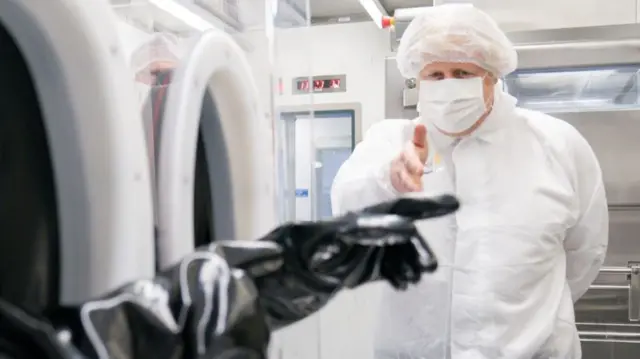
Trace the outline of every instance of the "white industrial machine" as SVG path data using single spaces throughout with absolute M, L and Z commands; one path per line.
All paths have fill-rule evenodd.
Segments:
M 272 229 L 276 224 L 275 207 L 272 120 L 264 114 L 271 97 L 259 93 L 246 50 L 261 44 L 245 41 L 249 25 L 245 15 L 240 20 L 238 2 L 233 9 L 207 1 L 187 2 L 160 0 L 145 0 L 134 2 L 112 1 L 113 10 L 118 15 L 121 42 L 128 45 L 131 82 L 142 91 L 142 109 L 154 178 L 154 191 L 156 215 L 158 268 L 165 268 L 191 252 L 195 246 L 205 244 L 215 239 L 255 239 Z M 263 36 L 258 39 L 265 41 L 263 26 L 254 32 Z M 258 8 L 252 7 L 252 11 L 261 13 L 266 5 L 261 4 Z
M 31 311 L 43 312 L 58 306 L 71 306 L 97 296 L 135 279 L 152 277 L 157 267 L 163 268 L 194 249 L 194 204 L 196 171 L 204 171 L 211 191 L 206 206 L 212 207 L 207 224 L 211 226 L 211 238 L 256 238 L 275 226 L 271 123 L 264 115 L 250 67 L 243 51 L 231 36 L 212 27 L 195 29 L 187 38 L 191 40 L 174 68 L 174 83 L 167 95 L 163 129 L 155 138 L 160 146 L 154 166 L 149 166 L 148 145 L 130 63 L 131 48 L 118 25 L 123 19 L 122 5 L 103 1 L 59 0 L 35 3 L 10 0 L 0 3 L 0 48 L 5 72 L 0 121 L 0 222 L 2 226 L 2 263 L 0 295 L 16 303 L 25 303 Z M 196 166 L 198 143 L 202 148 L 201 165 Z M 154 13 L 153 30 L 163 24 Z
M 275 177 L 269 121 L 264 116 L 255 84 L 246 58 L 242 50 L 229 35 L 218 31 L 208 31 L 200 37 L 176 70 L 169 90 L 161 134 L 158 167 L 159 232 L 160 260 L 163 266 L 171 264 L 193 250 L 195 239 L 185 238 L 185 234 L 194 234 L 194 203 L 196 170 L 199 165 L 205 167 L 209 183 L 213 221 L 212 238 L 235 239 L 253 239 L 265 233 L 275 225 L 274 181 Z M 196 154 L 199 143 L 204 151 L 204 158 L 198 163 Z
M 134 279 L 154 276 L 153 217 L 149 167 L 145 153 L 143 128 L 137 112 L 123 54 L 109 6 L 104 1 L 70 0 L 29 1 L 8 0 L 0 2 L 0 62 L 3 69 L 0 103 L 0 252 L 2 267 L 0 271 L 0 295 L 9 301 L 23 305 L 31 312 L 45 313 L 61 306 L 70 306 L 104 293 Z

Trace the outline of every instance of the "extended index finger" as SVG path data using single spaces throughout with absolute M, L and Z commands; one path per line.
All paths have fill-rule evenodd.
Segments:
M 427 128 L 423 124 L 419 124 L 415 126 L 412 142 L 416 149 L 419 158 L 422 164 L 425 162 L 428 156 L 427 133 Z
M 417 124 L 415 128 L 412 143 L 418 148 L 425 148 L 426 146 L 426 137 L 427 131 L 425 125 L 421 124 Z

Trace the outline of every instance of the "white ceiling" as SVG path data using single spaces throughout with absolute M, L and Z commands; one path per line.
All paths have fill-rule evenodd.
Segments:
M 309 0 L 311 7 L 311 16 L 314 18 L 332 18 L 350 15 L 359 15 L 366 14 L 363 9 L 358 0 Z M 430 6 L 433 4 L 433 0 L 379 0 L 388 13 L 392 14 L 395 9 L 400 8 L 426 6 Z
M 339 17 L 349 15 L 362 14 L 364 11 L 358 0 L 310 0 L 311 12 L 311 16 L 315 18 L 322 17 L 320 18 L 331 17 Z
M 496 20 L 504 31 L 521 31 L 545 28 L 557 28 L 587 26 L 595 26 L 626 23 L 632 23 L 637 21 L 635 12 L 622 10 L 617 7 L 594 8 L 595 4 L 600 4 L 602 0 L 541 0 L 535 1 L 525 0 L 384 0 L 378 0 L 391 16 L 397 8 L 423 7 L 438 4 L 460 2 L 468 2 L 485 11 Z M 356 15 L 351 19 L 357 18 L 370 20 L 358 0 L 287 0 L 288 1 L 297 1 L 304 4 L 309 1 L 311 6 L 311 17 L 320 23 L 343 16 Z M 640 16 L 640 9 L 637 9 L 636 0 L 616 0 L 621 4 L 620 8 L 631 9 L 635 8 Z
M 402 8 L 421 7 L 428 6 L 432 6 L 434 2 L 433 0 L 380 0 L 381 3 L 391 15 L 395 9 Z

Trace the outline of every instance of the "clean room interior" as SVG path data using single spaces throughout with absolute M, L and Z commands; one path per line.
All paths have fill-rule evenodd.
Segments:
M 49 153 L 38 158 L 39 166 L 51 166 L 46 196 L 56 197 L 55 214 L 59 218 L 46 237 L 62 243 L 52 263 L 61 262 L 60 276 L 47 274 L 61 285 L 43 290 L 68 307 L 111 291 L 128 282 L 170 267 L 202 245 L 219 240 L 250 240 L 260 238 L 277 225 L 291 221 L 319 221 L 332 217 L 331 189 L 335 175 L 372 126 L 386 119 L 412 119 L 418 117 L 416 79 L 403 79 L 396 65 L 397 45 L 410 22 L 421 9 L 452 3 L 470 3 L 493 17 L 515 47 L 519 59 L 518 70 L 499 80 L 505 91 L 517 98 L 519 106 L 553 115 L 573 125 L 590 144 L 602 168 L 609 209 L 609 248 L 598 278 L 574 307 L 584 359 L 636 359 L 640 357 L 640 224 L 640 171 L 635 160 L 640 149 L 637 133 L 640 129 L 640 0 L 508 0 L 93 0 L 111 13 L 92 25 L 78 17 L 48 8 L 22 8 L 11 0 L 0 20 L 23 53 L 32 76 L 24 81 L 32 85 L 37 96 L 28 99 L 42 109 L 36 122 L 47 128 Z M 376 283 L 352 290 L 343 290 L 322 311 L 272 334 L 268 357 L 275 359 L 374 359 L 374 335 L 384 283 Z M 33 32 L 22 29 L 16 14 L 33 14 Z M 102 17 L 89 5 L 83 15 L 90 19 Z M 99 112 L 99 127 L 83 120 Z M 6 56 L 6 66 L 13 68 L 17 57 Z M 394 19 L 394 27 L 382 26 L 385 17 Z M 230 37 L 202 36 L 217 31 Z M 74 0 L 59 0 L 73 10 Z M 56 88 L 66 88 L 65 96 L 56 95 Z M 21 202 L 14 198 L 6 212 Z M 17 231 L 12 238 L 31 235 Z M 16 294 L 0 290 L 0 297 Z
M 368 17 L 363 7 L 355 1 L 311 1 L 311 18 L 317 21 L 310 28 L 282 30 L 281 37 L 285 46 L 278 48 L 283 65 L 279 73 L 286 88 L 291 78 L 311 67 L 311 75 L 346 74 L 348 85 L 345 93 L 313 95 L 313 106 L 335 103 L 357 103 L 362 109 L 362 132 L 381 119 L 415 117 L 415 93 L 413 106 L 402 104 L 413 95 L 402 93 L 404 82 L 395 68 L 395 60 L 385 66 L 384 59 L 394 57 L 394 42 L 400 39 L 394 32 L 382 30 Z M 373 285 L 351 293 L 344 293 L 319 315 L 278 334 L 279 356 L 285 358 L 372 358 L 373 331 L 379 288 Z M 593 32 L 588 40 L 598 41 L 597 28 L 629 24 L 628 32 L 638 21 L 639 2 L 622 0 L 614 5 L 596 1 L 514 1 L 484 0 L 470 2 L 492 15 L 505 31 L 515 33 L 512 38 L 527 38 L 525 32 L 547 32 L 545 41 L 567 42 L 571 36 Z M 627 120 L 612 118 L 604 108 L 591 115 L 577 113 L 567 114 L 567 119 L 580 129 L 580 123 L 600 121 L 605 117 L 612 119 L 619 126 L 608 126 L 609 132 L 591 132 L 590 140 L 598 149 L 606 179 L 608 172 L 613 184 L 618 174 L 628 179 L 628 185 L 612 184 L 607 190 L 611 203 L 619 203 L 611 217 L 609 260 L 613 267 L 633 262 L 633 256 L 621 256 L 616 253 L 630 253 L 636 242 L 633 229 L 637 216 L 629 209 L 639 202 L 632 199 L 640 174 L 630 164 L 638 145 L 630 138 L 615 151 L 605 138 L 623 138 L 620 127 L 633 128 L 637 113 Z M 637 334 L 639 330 L 626 314 L 627 306 L 632 306 L 632 299 L 627 300 L 630 290 L 625 278 L 612 274 L 616 269 L 611 267 L 611 273 L 602 274 L 596 287 L 578 309 L 582 311 L 585 324 L 581 327 L 584 358 L 635 358 L 638 354 Z M 576 81 L 573 86 L 583 86 L 585 80 L 597 87 L 615 82 L 615 76 L 605 74 L 609 63 L 633 63 L 639 59 L 613 53 L 610 60 L 594 58 L 581 70 L 593 72 L 561 72 L 548 75 L 549 81 Z M 390 16 L 398 9 L 432 5 L 431 1 L 382 1 L 378 2 Z M 281 98 L 283 106 L 297 105 L 298 98 L 285 90 Z M 630 69 L 628 79 L 620 70 L 620 82 L 636 81 L 638 67 Z M 570 90 L 565 102 L 578 101 L 579 91 Z M 336 23 L 349 17 L 359 20 L 346 23 Z M 533 53 L 527 58 L 533 65 L 537 57 Z M 549 57 L 562 56 L 561 42 L 557 53 Z M 637 95 L 633 89 L 633 104 L 637 103 Z M 576 29 L 569 35 L 570 30 L 563 33 L 561 29 Z M 558 92 L 551 102 L 558 102 Z M 308 331 L 319 334 L 308 337 Z M 299 51 L 299 46 L 303 46 L 308 51 Z M 594 131 L 584 126 L 584 132 Z M 543 76 L 537 76 L 541 82 L 545 81 Z M 319 349 L 307 351 L 310 346 Z M 606 67 L 598 72 L 597 67 Z

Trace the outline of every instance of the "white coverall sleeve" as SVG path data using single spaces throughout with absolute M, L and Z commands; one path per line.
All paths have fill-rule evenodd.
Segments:
M 605 258 L 608 244 L 609 222 L 608 208 L 601 169 L 593 151 L 585 139 L 580 135 L 576 133 L 573 157 L 576 173 L 576 188 L 579 206 L 579 215 L 578 222 L 570 229 L 564 242 L 564 247 L 566 254 L 567 279 L 571 292 L 573 301 L 576 302 L 588 289 L 598 275 Z
M 391 162 L 400 152 L 402 148 L 404 129 L 412 123 L 405 120 L 386 120 L 372 126 L 365 135 L 363 141 L 358 144 L 349 158 L 345 161 L 334 178 L 331 191 L 331 199 L 333 214 L 337 215 L 361 209 L 367 206 L 395 198 L 400 195 L 392 186 L 389 174 Z

